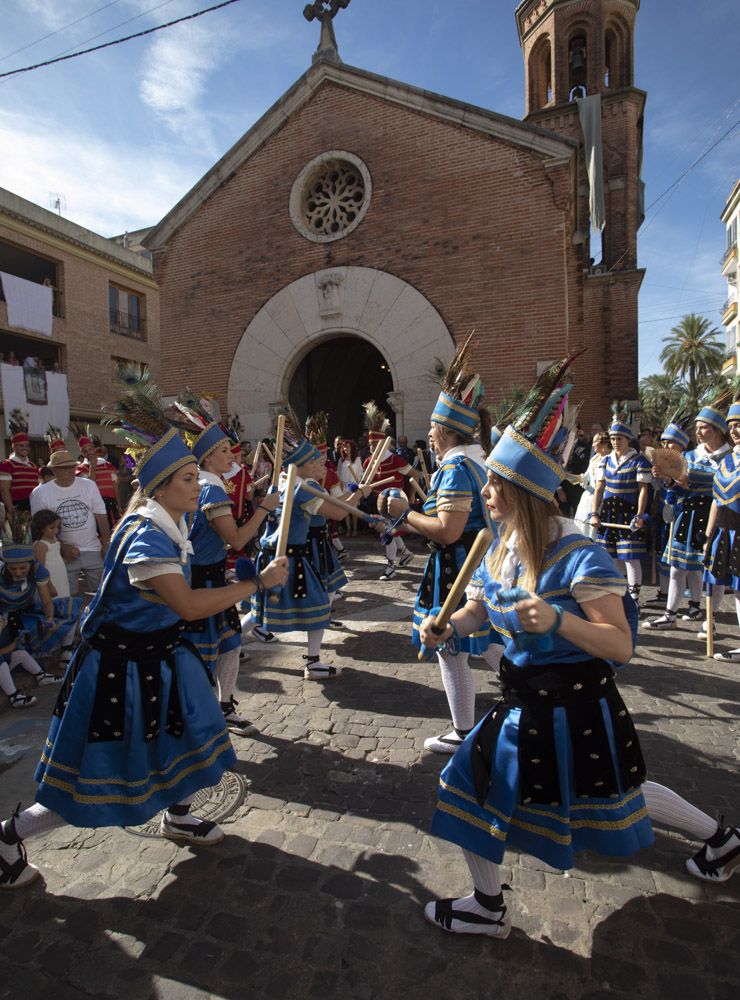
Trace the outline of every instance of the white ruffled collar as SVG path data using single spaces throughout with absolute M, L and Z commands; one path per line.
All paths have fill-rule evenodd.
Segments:
M 168 538 L 176 544 L 180 550 L 180 560 L 183 565 L 187 563 L 188 556 L 193 554 L 193 547 L 188 537 L 188 528 L 184 515 L 177 524 L 163 506 L 153 499 L 149 499 L 145 505 L 135 512 L 139 515 L 150 520 L 166 534 Z
M 203 483 L 207 483 L 214 486 L 219 486 L 223 489 L 224 481 L 220 476 L 205 470 L 201 468 L 199 471 L 199 482 Z

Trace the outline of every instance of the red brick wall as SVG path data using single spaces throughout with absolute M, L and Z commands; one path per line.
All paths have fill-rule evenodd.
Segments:
M 566 275 L 570 349 L 589 344 L 589 352 L 577 366 L 578 395 L 587 398 L 584 419 L 603 413 L 605 385 L 604 350 L 598 325 L 588 321 L 580 249 L 573 245 L 570 228 L 564 233 L 564 211 L 572 207 L 573 178 L 567 166 L 546 170 L 534 153 L 334 84 L 326 84 L 181 227 L 154 264 L 161 289 L 162 383 L 168 393 L 187 385 L 216 392 L 223 405 L 233 356 L 243 332 L 260 307 L 281 288 L 301 276 L 331 265 L 367 266 L 389 271 L 414 286 L 436 306 L 457 341 L 474 327 L 480 340 L 477 362 L 494 399 L 505 384 L 532 382 L 537 361 L 561 355 L 566 349 Z M 373 199 L 364 221 L 348 238 L 326 245 L 313 244 L 295 232 L 287 206 L 293 180 L 310 159 L 332 148 L 349 150 L 365 160 L 373 180 Z

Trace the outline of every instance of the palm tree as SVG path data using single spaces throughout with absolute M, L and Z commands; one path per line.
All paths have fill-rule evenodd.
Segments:
M 653 374 L 640 380 L 639 387 L 639 396 L 641 405 L 643 426 L 664 426 L 670 416 L 679 406 L 685 391 L 685 387 L 681 385 L 673 378 L 666 374 Z
M 693 407 L 699 400 L 701 381 L 720 373 L 724 357 L 724 350 L 720 339 L 720 331 L 715 327 L 711 327 L 710 321 L 704 317 L 692 313 L 683 317 L 678 325 L 672 328 L 670 335 L 663 338 L 664 346 L 660 355 L 666 374 L 673 379 L 685 380 L 688 399 Z

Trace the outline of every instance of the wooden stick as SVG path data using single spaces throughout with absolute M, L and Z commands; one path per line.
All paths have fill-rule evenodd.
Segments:
M 378 441 L 370 456 L 367 466 L 364 468 L 362 476 L 358 485 L 364 485 L 368 477 L 369 472 L 373 466 L 376 457 L 381 450 L 384 444 L 384 441 Z
M 278 417 L 276 435 L 275 454 L 273 458 L 273 464 L 272 487 L 277 489 L 278 487 L 282 458 L 285 423 L 285 415 L 281 413 Z
M 711 589 L 712 585 L 710 584 L 710 588 L 706 596 L 706 628 L 707 632 L 706 643 L 706 654 L 707 658 L 713 658 L 714 652 L 713 619 L 713 599 Z
M 346 502 L 324 491 L 318 490 L 311 486 L 305 482 L 301 482 L 301 489 L 309 494 L 326 502 L 328 502 L 366 521 L 378 521 L 377 515 L 370 515 L 363 512 L 353 505 Z
M 419 462 L 421 472 L 424 477 L 426 484 L 428 490 L 431 482 L 431 477 L 425 461 L 424 453 L 421 448 L 417 448 L 417 455 Z
M 368 468 L 368 473 L 364 478 L 363 486 L 365 482 L 372 482 L 376 475 L 380 466 L 381 466 L 383 456 L 386 450 L 388 450 L 393 439 L 389 435 L 384 441 L 374 456 L 371 463 Z
M 455 612 L 474 573 L 484 557 L 491 543 L 493 535 L 490 529 L 484 527 L 478 533 L 458 574 L 432 627 L 433 632 L 441 635 L 445 630 L 453 613 Z M 419 649 L 418 660 L 422 661 L 428 657 L 429 651 L 423 646 Z
M 271 480 L 271 474 L 268 473 L 257 480 L 252 482 L 252 487 L 258 487 L 269 480 Z
M 288 537 L 294 497 L 297 468 L 294 464 L 290 464 L 288 468 L 287 477 L 283 500 L 281 516 L 276 547 L 275 558 L 279 558 L 285 555 L 288 543 Z
M 370 492 L 388 485 L 396 480 L 396 476 L 391 476 L 375 482 L 365 482 L 358 488 L 363 492 L 363 496 L 367 497 Z
M 409 477 L 409 481 L 412 488 L 417 494 L 423 503 L 428 499 L 427 495 L 422 489 L 413 477 Z
M 268 446 L 263 444 L 262 448 L 266 456 L 268 461 L 274 466 L 275 460 L 273 455 Z
M 254 453 L 252 463 L 252 469 L 256 468 L 260 458 L 262 449 L 262 441 L 260 440 Z
M 282 508 L 281 518 L 278 530 L 275 555 L 276 559 L 286 555 L 295 490 L 297 467 L 292 463 L 288 469 Z M 271 591 L 269 598 L 270 603 L 275 604 L 279 603 L 281 587 L 278 587 Z
M 632 531 L 643 530 L 634 528 L 636 529 L 631 528 L 629 523 L 627 524 L 618 524 L 614 523 L 600 522 L 596 527 L 597 529 L 602 528 L 622 530 Z

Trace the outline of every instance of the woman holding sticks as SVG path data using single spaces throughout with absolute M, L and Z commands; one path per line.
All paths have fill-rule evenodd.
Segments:
M 272 633 L 303 631 L 307 633 L 308 653 L 302 657 L 305 661 L 304 679 L 317 681 L 333 679 L 341 675 L 341 668 L 322 662 L 321 648 L 324 632 L 331 622 L 331 602 L 321 577 L 311 560 L 312 550 L 308 535 L 312 516 L 342 520 L 347 512 L 332 502 L 332 498 L 317 482 L 323 472 L 323 462 L 320 452 L 303 437 L 295 417 L 291 413 L 285 420 L 285 449 L 282 449 L 282 437 L 279 432 L 276 447 L 276 464 L 281 462 L 280 450 L 287 453 L 282 459 L 282 465 L 297 467 L 297 478 L 292 492 L 288 491 L 288 476 L 282 475 L 279 484 L 279 501 L 275 521 L 271 519 L 260 541 L 260 552 L 257 558 L 258 569 L 267 564 L 274 558 L 281 529 L 287 540 L 288 578 L 285 586 L 273 594 L 257 593 L 252 600 L 252 614 L 261 628 Z M 307 492 L 307 485 L 323 494 L 319 497 Z M 359 490 L 353 495 L 358 499 L 362 494 Z
M 713 481 L 713 501 L 708 520 L 704 562 L 704 583 L 707 590 L 720 586 L 731 588 L 734 592 L 737 617 L 740 626 L 740 402 L 736 401 L 730 407 L 727 419 L 733 450 L 722 458 Z M 714 659 L 740 663 L 740 647 L 723 652 L 714 653 Z
M 190 549 L 184 515 L 196 511 L 200 489 L 195 458 L 162 414 L 158 392 L 138 371 L 126 378 L 127 390 L 110 412 L 141 454 L 135 471 L 140 485 L 125 517 L 118 524 L 106 556 L 101 583 L 82 624 L 82 639 L 68 668 L 36 775 L 39 784 L 35 804 L 0 823 L 0 888 L 17 888 L 30 882 L 39 872 L 26 859 L 23 840 L 66 823 L 82 827 L 141 825 L 164 808 L 160 831 L 168 839 L 205 845 L 220 842 L 224 833 L 214 824 L 190 815 L 190 803 L 197 790 L 216 784 L 236 760 L 213 688 L 210 673 L 183 633 L 184 623 L 219 613 L 260 589 L 281 584 L 288 574 L 284 559 L 265 566 L 260 576 L 225 588 L 190 590 Z
M 266 497 L 247 521 L 240 527 L 234 519 L 231 502 L 222 477 L 230 470 L 232 464 L 231 439 L 221 424 L 208 419 L 211 415 L 204 408 L 202 401 L 187 393 L 178 397 L 175 406 L 200 432 L 192 443 L 192 451 L 200 466 L 200 493 L 197 511 L 188 517 L 193 554 L 191 564 L 193 589 L 226 587 L 227 546 L 238 552 L 255 536 L 264 523 L 268 512 L 277 506 L 276 496 Z M 215 673 L 220 703 L 229 732 L 246 737 L 256 732 L 250 722 L 239 715 L 234 694 L 238 674 L 241 643 L 241 627 L 236 606 L 231 606 L 224 611 L 201 619 L 191 625 L 188 635 L 206 664 Z
M 488 476 L 482 496 L 500 532 L 468 588 L 468 601 L 439 635 L 434 634 L 432 616 L 421 623 L 422 642 L 434 644 L 467 635 L 488 622 L 503 636 L 505 647 L 500 669 L 503 699 L 468 737 L 443 771 L 431 832 L 462 847 L 475 887 L 469 896 L 432 902 L 425 907 L 425 918 L 445 931 L 505 938 L 511 929 L 498 868 L 509 845 L 560 869 L 573 867 L 576 852 L 586 850 L 624 857 L 653 842 L 651 820 L 681 829 L 706 844 L 686 865 L 693 874 L 716 882 L 728 878 L 740 854 L 740 830 L 723 827 L 665 787 L 645 781 L 645 769 L 635 728 L 614 684 L 614 669 L 632 656 L 637 613 L 633 602 L 625 599 L 625 582 L 607 553 L 559 516 L 552 500 L 563 472 L 542 447 L 537 412 L 548 402 L 542 400 L 510 425 L 486 461 Z
M 426 538 L 430 553 L 416 600 L 413 617 L 413 645 L 419 647 L 419 627 L 423 619 L 442 604 L 479 530 L 490 522 L 481 497 L 485 476 L 482 466 L 484 454 L 474 438 L 477 432 L 482 440 L 488 440 L 490 432 L 486 411 L 480 407 L 485 387 L 469 366 L 470 336 L 452 360 L 442 383 L 442 390 L 432 415 L 429 439 L 436 454 L 438 467 L 431 479 L 430 491 L 421 511 L 413 511 L 403 499 L 388 499 L 388 512 L 392 518 L 404 517 L 407 526 Z M 425 739 L 424 748 L 438 754 L 453 754 L 475 723 L 475 684 L 469 661 L 470 654 L 485 654 L 491 640 L 488 624 L 483 623 L 450 649 L 440 650 L 437 655 L 443 685 L 450 709 L 453 728 L 449 733 Z

